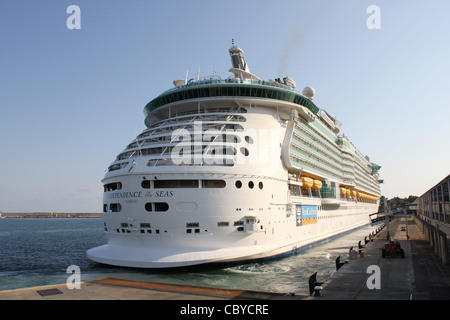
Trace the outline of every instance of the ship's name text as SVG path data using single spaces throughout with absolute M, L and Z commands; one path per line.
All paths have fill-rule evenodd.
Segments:
M 161 197 L 159 198 L 166 197 L 172 197 L 173 195 L 173 191 L 166 191 L 146 192 L 145 194 L 141 191 L 133 191 L 129 192 L 122 192 L 110 193 L 108 196 L 109 199 L 130 199 L 134 198 L 151 197 Z

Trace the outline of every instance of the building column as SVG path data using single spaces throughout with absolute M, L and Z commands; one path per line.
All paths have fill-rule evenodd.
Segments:
M 447 244 L 447 238 L 445 233 L 440 231 L 439 232 L 439 228 L 436 233 L 437 233 L 438 239 L 437 248 L 438 246 L 438 255 L 444 265 L 445 264 L 447 263 L 447 249 L 448 251 Z
M 447 194 L 447 199 L 449 199 L 450 200 L 450 179 L 448 179 L 447 182 L 447 191 L 449 194 Z M 450 212 L 446 212 L 446 216 L 447 218 L 445 223 L 450 224 Z M 444 202 L 444 209 L 446 204 L 445 202 L 444 200 Z M 444 193 L 444 199 L 445 201 L 445 195 Z

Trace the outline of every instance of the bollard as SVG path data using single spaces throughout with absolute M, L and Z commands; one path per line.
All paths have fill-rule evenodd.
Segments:
M 345 263 L 341 263 L 340 260 L 340 256 L 338 256 L 335 261 L 336 269 L 337 272 L 346 262 Z
M 317 274 L 317 272 L 310 276 L 309 281 L 309 288 L 310 294 L 311 296 L 313 292 L 315 293 L 314 296 L 319 297 L 321 296 L 320 291 L 321 290 L 322 290 L 321 284 L 322 286 L 323 282 L 317 282 L 316 278 Z
M 314 296 L 317 297 L 321 297 L 321 295 L 320 291 L 322 290 L 322 286 L 315 286 L 314 289 Z

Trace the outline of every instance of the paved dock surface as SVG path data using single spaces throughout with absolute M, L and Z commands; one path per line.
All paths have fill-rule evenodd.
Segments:
M 341 267 L 337 272 L 333 273 L 331 278 L 326 280 L 322 286 L 321 297 L 314 297 L 314 299 L 331 300 L 450 300 L 450 266 L 439 263 L 432 248 L 424 238 L 413 218 L 408 218 L 399 218 L 390 223 L 389 229 L 391 238 L 399 242 L 405 253 L 405 258 L 397 257 L 390 257 L 382 258 L 381 250 L 387 242 L 387 228 L 383 229 L 379 236 L 367 244 L 363 250 L 363 256 L 349 262 Z M 379 269 L 379 289 L 375 285 L 377 281 L 374 270 L 376 265 Z M 401 228 L 406 227 L 406 232 Z
M 281 293 L 262 292 L 245 290 L 236 290 L 184 285 L 152 282 L 134 281 L 124 280 L 113 278 L 106 278 L 104 279 L 82 282 L 80 284 L 80 289 L 68 289 L 67 284 L 63 284 L 17 289 L 0 291 L 0 300 L 235 300 L 268 300 L 291 299 L 289 295 Z M 297 296 L 293 298 L 299 299 L 301 297 Z
M 110 278 L 84 282 L 80 283 L 81 289 L 68 289 L 66 284 L 53 285 L 0 291 L 0 300 L 273 300 L 397 300 L 450 300 L 450 266 L 439 263 L 436 259 L 433 249 L 423 237 L 413 218 L 399 218 L 390 223 L 390 237 L 398 241 L 405 252 L 405 258 L 395 257 L 382 258 L 381 249 L 387 241 L 387 228 L 383 229 L 373 241 L 368 243 L 363 250 L 363 256 L 350 260 L 345 264 L 328 279 L 316 279 L 320 282 L 324 282 L 320 297 L 296 295 L 292 296 L 282 293 L 262 292 L 243 290 L 237 290 L 148 282 L 132 281 Z M 377 266 L 379 271 L 379 283 L 374 279 L 373 266 Z M 379 288 L 369 288 L 377 283 Z M 408 231 L 402 231 L 402 227 L 406 227 Z

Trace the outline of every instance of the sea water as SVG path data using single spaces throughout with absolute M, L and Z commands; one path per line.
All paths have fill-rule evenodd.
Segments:
M 85 252 L 91 248 L 105 244 L 106 240 L 103 231 L 103 220 L 98 218 L 33 218 L 13 219 L 0 219 L 0 290 L 65 283 L 72 273 L 67 273 L 67 268 L 72 265 L 79 266 L 81 273 L 81 281 L 85 281 L 113 277 L 128 280 L 148 281 L 245 290 L 280 292 L 287 293 L 293 291 L 299 294 L 308 294 L 308 278 L 317 271 L 317 280 L 321 282 L 326 281 L 336 269 L 335 260 L 339 255 L 342 262 L 347 259 L 350 247 L 357 247 L 360 240 L 364 245 L 364 238 L 379 226 L 368 226 L 294 254 L 276 259 L 230 265 L 199 266 L 192 268 L 161 270 L 123 268 L 103 265 L 88 260 Z

